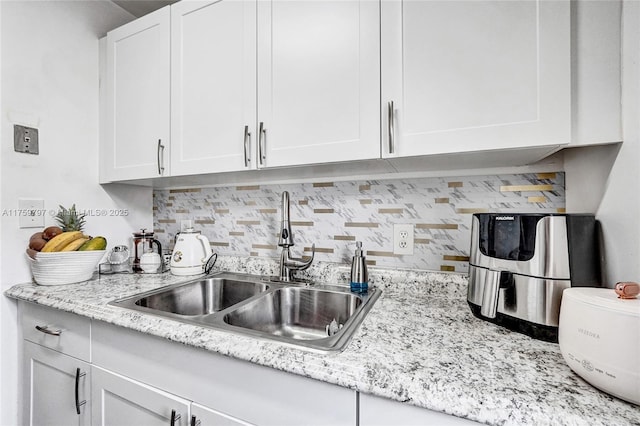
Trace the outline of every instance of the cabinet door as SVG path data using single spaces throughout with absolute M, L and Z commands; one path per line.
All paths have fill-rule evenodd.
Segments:
M 178 2 L 171 7 L 172 33 L 172 96 L 171 100 L 172 130 L 171 169 L 172 175 L 234 171 L 255 168 L 252 156 L 256 154 L 251 144 L 255 141 L 256 101 L 256 0 L 224 0 L 220 1 L 198 1 Z
M 107 36 L 107 119 L 102 154 L 103 177 L 110 181 L 155 177 L 168 174 L 168 164 L 170 128 L 170 7 L 166 7 L 109 32 Z
M 390 425 L 417 426 L 427 425 L 450 426 L 470 426 L 480 424 L 473 421 L 434 411 L 387 399 L 364 394 L 359 394 L 359 426 L 386 426 Z
M 203 406 L 192 402 L 191 409 L 191 424 L 198 424 L 201 426 L 250 426 L 251 424 Z
M 382 47 L 382 79 L 383 157 L 423 155 L 564 144 L 570 142 L 570 26 L 568 1 L 523 0 L 519 1 L 484 0 L 400 1 L 382 0 L 381 15 Z
M 170 394 L 92 365 L 92 395 L 95 400 L 92 417 L 94 426 L 117 426 L 127 424 L 132 425 L 149 426 L 160 425 L 185 426 L 189 424 L 189 402 Z M 163 374 L 160 370 L 157 374 Z
M 26 404 L 23 418 L 28 425 L 46 426 L 73 425 L 90 425 L 91 403 L 89 399 L 90 392 L 89 365 L 84 362 L 50 349 L 24 341 L 24 386 Z
M 379 139 L 379 2 L 369 0 L 321 1 L 316 0 L 300 1 L 258 1 L 258 95 L 259 167 L 267 167 L 378 158 L 380 153 Z

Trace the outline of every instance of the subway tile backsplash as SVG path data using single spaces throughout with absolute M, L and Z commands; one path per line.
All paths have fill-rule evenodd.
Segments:
M 295 245 L 291 250 L 294 256 L 310 255 L 312 243 L 316 245 L 316 258 L 323 261 L 349 263 L 357 241 L 362 241 L 369 265 L 428 270 L 467 272 L 470 241 L 471 215 L 477 212 L 540 212 L 561 213 L 565 211 L 564 172 L 551 173 L 400 179 L 336 182 L 326 181 L 311 183 L 217 187 L 154 191 L 154 228 L 164 247 L 171 247 L 182 220 L 192 220 L 195 228 L 207 236 L 214 251 L 223 255 L 279 257 L 277 244 L 280 221 L 281 192 L 289 191 L 291 199 L 291 221 Z M 393 255 L 393 224 L 415 224 L 415 246 L 413 255 Z

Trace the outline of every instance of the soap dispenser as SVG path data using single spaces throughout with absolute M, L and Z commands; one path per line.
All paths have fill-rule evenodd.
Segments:
M 368 291 L 368 275 L 365 257 L 362 252 L 362 242 L 358 241 L 357 240 L 356 245 L 355 255 L 353 256 L 351 270 L 351 278 L 350 287 L 352 292 L 365 293 Z

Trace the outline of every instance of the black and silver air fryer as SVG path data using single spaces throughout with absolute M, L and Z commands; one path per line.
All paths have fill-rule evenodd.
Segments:
M 467 299 L 473 313 L 477 317 L 542 340 L 557 342 L 560 305 L 563 290 L 570 287 L 601 287 L 601 276 L 598 223 L 593 215 L 561 214 L 510 214 L 484 213 L 473 214 L 469 274 L 469 283 Z

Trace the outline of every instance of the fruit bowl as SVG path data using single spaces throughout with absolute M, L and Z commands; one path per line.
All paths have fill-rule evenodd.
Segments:
M 34 259 L 27 255 L 30 264 L 33 277 L 35 282 L 40 285 L 59 285 L 76 283 L 89 280 L 92 276 L 98 264 L 105 255 L 106 250 L 91 250 L 87 251 L 57 252 L 38 252 Z

